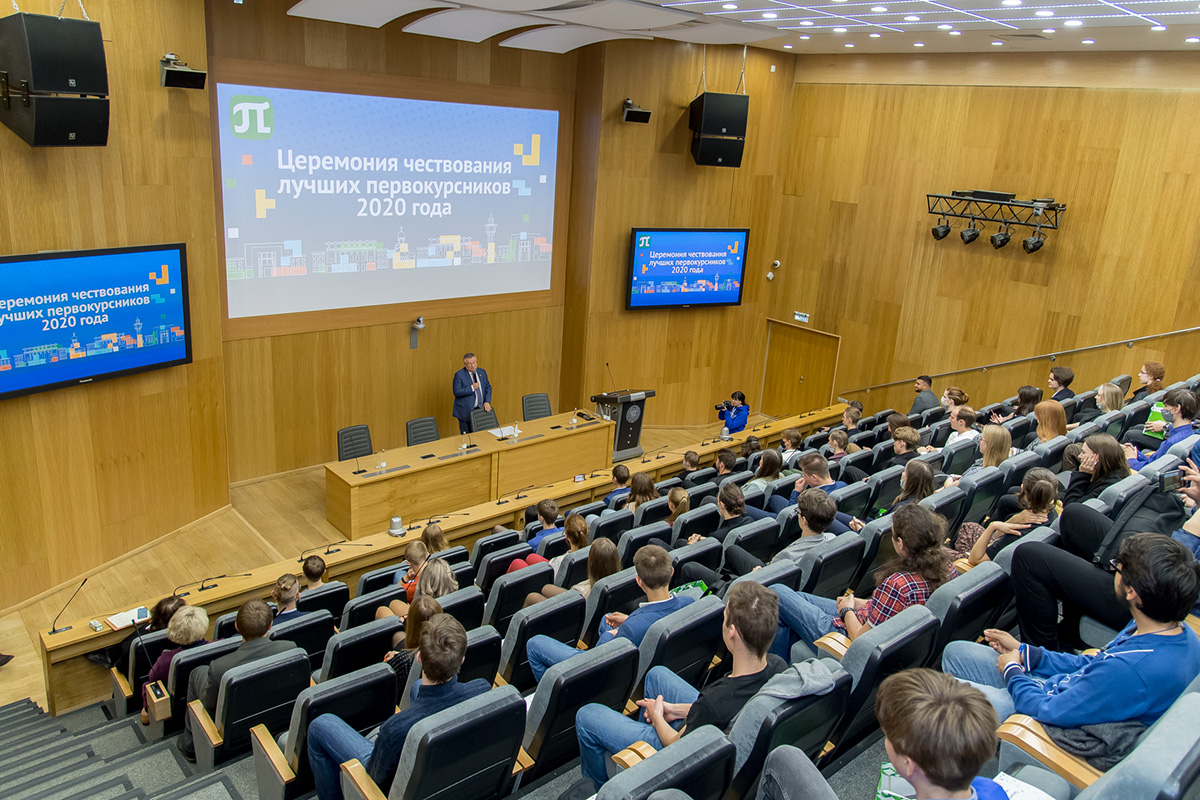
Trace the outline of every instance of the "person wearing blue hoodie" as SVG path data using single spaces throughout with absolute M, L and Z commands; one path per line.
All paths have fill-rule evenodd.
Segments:
M 1133 621 L 1096 655 L 1074 655 L 1019 643 L 1010 633 L 994 629 L 984 632 L 988 645 L 959 641 L 946 646 L 942 670 L 982 690 L 1003 720 L 1014 713 L 1027 714 L 1039 722 L 1063 728 L 1132 721 L 1150 726 L 1168 709 L 1200 671 L 1200 639 L 1182 622 L 1200 597 L 1200 565 L 1187 547 L 1165 535 L 1139 532 L 1124 541 L 1114 562 L 1114 589 L 1119 599 L 1128 605 Z
M 1189 437 L 1195 432 L 1191 424 L 1200 408 L 1200 401 L 1196 394 L 1187 389 L 1179 388 L 1167 392 L 1163 399 L 1163 409 L 1164 417 L 1170 416 L 1170 424 L 1158 423 L 1148 423 L 1146 427 L 1155 426 L 1154 430 L 1164 432 L 1164 438 L 1154 453 L 1148 455 L 1140 450 L 1127 438 L 1123 445 L 1130 469 L 1136 471 L 1157 459 L 1167 455 L 1171 447 Z
M 731 401 L 727 401 L 718 409 L 718 417 L 723 420 L 730 435 L 744 430 L 748 421 L 749 411 L 744 393 L 740 391 L 736 391 L 731 394 Z

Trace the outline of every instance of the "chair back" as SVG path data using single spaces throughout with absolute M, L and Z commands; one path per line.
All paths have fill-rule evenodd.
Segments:
M 475 581 L 485 596 L 489 596 L 493 583 L 501 576 L 505 574 L 512 561 L 533 554 L 533 550 L 527 543 L 519 543 L 502 549 L 494 551 L 483 557 L 477 568 Z
M 574 552 L 567 553 L 560 563 L 555 578 L 555 585 L 564 588 L 569 588 L 587 578 L 587 560 L 590 553 L 590 544 Z
M 499 533 L 491 534 L 477 539 L 472 547 L 470 558 L 470 563 L 478 570 L 483 558 L 492 552 L 520 543 L 520 533 L 513 530 L 505 530 Z
M 713 481 L 717 478 L 717 471 L 715 467 L 706 467 L 695 470 L 683 478 L 682 484 L 685 489 L 689 489 L 696 486 L 702 485 L 708 482 Z
M 551 534 L 544 536 L 538 544 L 537 554 L 547 559 L 552 559 L 569 551 L 569 545 L 564 531 L 559 533 Z
M 214 624 L 214 639 L 219 640 L 239 636 L 235 626 L 237 611 L 234 611 L 218 616 Z
M 523 692 L 534 687 L 536 683 L 530 666 L 526 649 L 529 640 L 535 635 L 545 635 L 572 646 L 576 643 L 582 626 L 586 609 L 586 600 L 578 592 L 568 591 L 531 606 L 519 610 L 511 617 L 504 639 L 500 658 L 499 675 L 507 683 L 514 686 Z
M 741 486 L 753 479 L 755 473 L 751 470 L 750 469 L 734 472 L 722 477 L 718 482 L 718 489 L 722 488 L 726 485 L 732 483 Z M 761 453 L 756 453 L 752 455 L 758 455 Z
M 802 556 L 799 563 L 802 574 L 801 590 L 807 593 L 833 599 L 843 594 L 846 588 L 854 586 L 854 578 L 863 560 L 867 546 L 866 540 L 856 532 L 846 532 L 811 549 Z
M 715 727 L 706 725 L 691 731 L 671 746 L 615 776 L 602 786 L 596 795 L 594 800 L 647 800 L 656 791 L 675 788 L 692 800 L 719 800 L 732 780 L 737 748 Z
M 979 448 L 978 437 L 971 439 L 960 439 L 945 446 L 941 452 L 942 458 L 942 472 L 953 475 L 960 475 L 971 466 L 979 455 Z
M 938 448 L 943 447 L 952 431 L 949 420 L 944 419 L 930 425 L 930 438 L 929 445 Z
M 872 501 L 875 488 L 871 483 L 855 482 L 830 492 L 830 496 L 837 505 L 838 511 L 853 517 L 865 517 Z
M 475 409 L 471 412 L 470 419 L 470 423 L 472 432 L 480 432 L 499 428 L 497 417 L 494 411 L 486 411 L 482 409 Z
M 647 525 L 630 529 L 622 534 L 617 546 L 618 554 L 623 568 L 633 567 L 633 557 L 638 550 L 655 539 L 670 543 L 672 539 L 672 526 L 664 521 L 660 521 Z
M 368 456 L 373 452 L 368 425 L 360 424 L 343 428 L 337 431 L 336 439 L 339 461 Z
M 677 517 L 673 527 L 673 534 L 672 543 L 685 542 L 693 534 L 708 536 L 720 526 L 721 520 L 716 504 L 707 504 L 698 507 L 694 506 L 687 511 Z
M 927 665 L 934 669 L 940 669 L 942 652 L 949 642 L 961 640 L 974 641 L 993 625 L 1002 610 L 1010 592 L 1008 576 L 1000 567 L 991 562 L 985 562 L 935 589 L 925 605 L 939 621 L 938 634 Z
M 1107 433 L 1115 438 L 1120 438 L 1125 428 L 1125 415 L 1123 410 L 1116 410 L 1099 416 L 1092 422 L 1099 428 L 1101 432 Z
M 530 421 L 551 416 L 552 412 L 548 394 L 544 393 L 533 393 L 522 396 L 522 411 L 524 421 Z
M 486 603 L 486 599 L 481 590 L 472 584 L 464 585 L 460 584 L 461 588 L 437 599 L 443 610 L 459 621 L 468 632 L 482 624 Z
M 721 479 L 714 475 L 712 479 L 704 483 L 699 483 L 686 488 L 689 498 L 689 505 L 692 510 L 699 508 L 706 497 L 716 497 L 719 492 L 719 482 Z
M 296 648 L 229 669 L 222 676 L 213 720 L 223 740 L 219 748 L 219 760 L 226 760 L 230 757 L 250 750 L 250 728 L 260 724 L 264 725 L 274 734 L 287 729 L 293 705 L 297 697 L 310 684 L 309 661 L 303 650 Z
M 946 408 L 939 406 L 927 410 L 921 413 L 920 420 L 920 427 L 927 427 L 937 422 L 945 420 L 947 416 Z
M 1070 424 L 1073 420 L 1078 407 L 1078 402 L 1077 398 L 1069 398 L 1062 401 L 1061 404 L 1064 410 L 1067 424 Z
M 1057 473 L 1061 471 L 1064 452 L 1070 441 L 1066 435 L 1057 437 L 1037 445 L 1033 448 L 1033 452 L 1039 456 L 1038 466 L 1048 469 L 1052 472 Z
M 341 581 L 330 581 L 315 589 L 302 591 L 297 602 L 297 609 L 304 612 L 310 612 L 322 609 L 327 610 L 335 619 L 340 620 L 346 604 L 350 598 L 349 587 Z
M 1007 421 L 1001 425 L 1009 431 L 1014 446 L 1020 448 L 1023 442 L 1028 435 L 1030 430 L 1030 421 L 1028 416 L 1020 416 L 1018 415 Z
M 798 591 L 801 583 L 802 573 L 800 566 L 790 560 L 782 559 L 766 566 L 759 570 L 754 570 L 727 583 L 722 588 L 720 595 L 723 598 L 727 596 L 729 591 L 734 584 L 744 581 L 752 581 L 767 586 L 782 585 Z
M 848 436 L 848 444 L 856 445 L 865 450 L 871 450 L 878 442 L 878 435 L 875 429 L 863 430 Z M 883 428 L 886 430 L 886 423 Z
M 484 625 L 467 630 L 467 646 L 462 667 L 458 677 L 461 682 L 467 682 L 479 678 L 489 684 L 494 684 L 499 667 L 504 640 L 494 626 Z
M 395 599 L 406 603 L 408 599 L 406 590 L 401 584 L 393 584 L 382 589 L 360 595 L 349 601 L 346 605 L 338 628 L 343 631 L 374 621 L 376 610 L 382 606 L 387 606 Z
M 1127 501 L 1150 483 L 1147 478 L 1138 473 L 1134 473 L 1103 490 L 1098 499 L 1110 508 L 1110 515 L 1114 520 Z
M 128 641 L 128 662 L 126 677 L 133 693 L 124 713 L 128 713 L 140 707 L 142 702 L 142 691 L 154 663 L 162 653 L 177 646 L 168 637 L 168 630 L 143 632 L 139 635 L 133 634 Z M 116 693 L 117 699 L 122 699 L 121 693 Z
M 906 467 L 897 465 L 882 469 L 871 476 L 867 483 L 872 492 L 872 499 L 868 515 L 873 516 L 883 509 L 889 508 L 902 490 L 902 477 Z
M 409 568 L 409 563 L 404 560 L 392 563 L 367 571 L 360 576 L 357 587 L 356 597 L 384 589 L 397 583 L 397 573 L 402 578 Z
M 520 610 L 529 594 L 539 592 L 545 586 L 553 583 L 554 571 L 548 562 L 539 562 L 506 574 L 500 575 L 492 584 L 484 614 L 485 624 L 495 627 L 502 637 L 506 634 L 511 618 Z
M 329 639 L 336 633 L 334 617 L 327 610 L 321 609 L 316 611 L 306 613 L 273 626 L 268 633 L 268 637 L 273 640 L 284 640 L 293 642 L 308 655 L 310 662 L 309 672 L 318 670 L 321 666 Z
M 1069 443 L 1082 443 L 1087 437 L 1097 433 L 1101 433 L 1102 431 L 1099 425 L 1095 421 L 1091 422 L 1080 423 L 1076 428 L 1068 432 L 1067 437 Z
M 1040 460 L 1037 454 L 1030 451 L 1023 451 L 1004 460 L 998 467 L 1004 477 L 1004 483 L 1001 494 L 1006 493 L 1020 486 L 1026 472 L 1036 466 Z
M 390 616 L 383 619 L 372 621 L 355 628 L 339 631 L 329 639 L 320 671 L 316 679 L 318 683 L 347 674 L 382 661 L 384 655 L 392 649 L 393 636 L 404 629 L 398 617 Z
M 184 649 L 173 658 L 170 665 L 166 687 L 171 699 L 170 705 L 171 715 L 166 721 L 163 731 L 170 733 L 182 729 L 186 715 L 188 686 L 191 673 L 197 667 L 210 665 L 216 659 L 233 652 L 242 644 L 241 637 L 222 639 L 196 647 Z
M 594 540 L 598 537 L 607 538 L 614 542 L 614 544 L 618 543 L 622 534 L 634 527 L 634 513 L 623 509 L 613 513 L 605 515 L 596 521 L 589 531 L 589 542 Z
M 954 531 L 950 526 L 961 516 L 966 500 L 966 495 L 960 487 L 948 487 L 936 492 L 920 501 L 920 505 L 927 507 L 942 517 L 946 522 L 946 535 L 953 535 Z
M 872 452 L 872 457 L 869 465 L 863 468 L 867 473 L 874 474 L 885 468 L 888 461 L 895 457 L 894 444 L 894 439 L 888 438 L 880 441 L 871 448 Z
M 427 416 L 406 421 L 406 440 L 407 446 L 411 447 L 436 441 L 440 438 L 436 420 L 434 416 Z
M 1153 404 L 1149 397 L 1145 400 L 1129 404 L 1123 409 L 1125 416 L 1125 425 L 1122 436 L 1136 426 L 1144 425 L 1150 415 Z
M 1179 458 L 1182 462 L 1187 460 L 1190 456 L 1192 450 L 1200 440 L 1200 435 L 1193 434 L 1169 448 L 1168 454 Z
M 650 626 L 640 644 L 637 678 L 635 682 L 634 699 L 641 699 L 641 689 L 647 673 L 652 667 L 663 666 L 698 689 L 702 686 L 713 658 L 722 647 L 722 631 L 724 604 L 721 599 L 711 595 L 702 598 L 656 621 Z
M 695 543 L 681 546 L 669 551 L 672 563 L 673 572 L 670 583 L 670 588 L 674 589 L 683 583 L 683 577 L 682 572 L 684 565 L 694 562 L 714 571 L 718 569 L 721 563 L 723 552 L 722 543 L 715 538 L 705 536 Z
M 762 518 L 736 528 L 727 535 L 724 542 L 724 550 L 735 545 L 740 547 L 760 560 L 766 562 L 776 549 L 779 537 L 779 527 L 775 518 Z
M 670 489 L 678 486 L 682 488 L 683 482 L 680 477 L 673 477 L 659 481 L 654 484 L 656 490 L 659 492 L 660 496 L 666 496 Z
M 866 544 L 862 560 L 850 585 L 854 589 L 863 580 L 865 576 L 873 572 L 896 555 L 894 544 L 892 540 L 892 515 L 888 514 L 867 523 L 857 534 L 862 537 Z
M 602 500 L 589 502 L 571 509 L 565 516 L 577 514 L 585 518 L 590 515 L 599 515 L 608 507 Z
M 634 514 L 634 526 L 647 525 L 667 519 L 671 513 L 668 503 L 668 498 L 664 496 L 644 503 L 639 504 Z
M 957 520 L 952 520 L 947 530 L 948 535 L 954 536 L 960 526 L 966 522 L 980 523 L 989 515 L 997 500 L 1003 492 L 1004 484 L 1004 475 L 998 467 L 984 467 L 961 479 L 957 487 L 963 491 L 965 496 L 961 512 Z

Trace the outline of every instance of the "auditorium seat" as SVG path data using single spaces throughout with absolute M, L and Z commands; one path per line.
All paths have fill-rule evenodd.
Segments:
M 794 474 L 778 478 L 769 484 L 769 489 L 768 502 L 770 497 L 776 496 L 784 498 L 786 500 L 790 499 L 791 493 L 796 489 L 797 480 L 801 477 Z
M 1027 471 L 1038 465 L 1039 457 L 1031 451 L 1022 451 L 1004 460 L 998 467 L 1004 478 L 1002 494 L 1019 488 Z
M 1065 450 L 1070 441 L 1065 435 L 1055 437 L 1048 441 L 1035 445 L 1033 452 L 1038 455 L 1039 459 L 1037 466 L 1048 469 L 1052 472 L 1057 473 L 1061 471 L 1063 456 Z
M 951 486 L 943 489 L 921 500 L 919 504 L 932 510 L 946 521 L 946 535 L 953 535 L 950 525 L 960 517 L 965 505 L 966 495 L 960 488 Z
M 590 544 L 574 552 L 566 554 L 560 564 L 555 577 L 555 585 L 565 588 L 569 588 L 587 578 L 587 562 L 590 552 Z
M 839 800 L 838 796 L 829 785 L 810 757 L 796 747 L 783 745 L 771 750 L 765 761 L 759 784 L 757 800 Z
M 858 452 L 849 454 L 837 462 L 836 477 L 831 469 L 831 477 L 849 483 L 857 482 L 868 477 L 868 468 L 874 457 L 873 449 L 865 449 Z
M 499 666 L 503 644 L 503 639 L 495 628 L 486 625 L 466 630 L 467 644 L 463 662 L 457 677 L 462 684 L 475 679 L 482 680 L 489 684 L 494 684 Z M 398 708 L 405 711 L 411 704 L 415 687 L 420 683 L 422 673 L 420 661 L 416 660 L 410 669 L 406 685 L 402 688 Z
M 519 558 L 524 558 L 533 553 L 533 549 L 526 543 L 520 543 L 489 553 L 483 557 L 477 568 L 475 582 L 485 596 L 489 595 L 493 583 L 501 576 L 505 574 L 512 561 Z
M 659 497 L 659 498 L 640 504 L 634 513 L 634 525 L 639 526 L 657 522 L 665 519 L 671 515 L 667 497 Z
M 543 676 L 529 705 L 522 747 L 534 763 L 520 775 L 521 784 L 527 784 L 552 771 L 578 756 L 579 750 L 576 729 L 576 714 L 583 706 L 594 703 L 622 712 L 634 688 L 638 659 L 638 650 L 628 639 L 617 638 L 551 667 Z
M 1098 397 L 1096 389 L 1086 391 L 1078 393 L 1073 399 L 1077 402 L 1075 408 L 1077 414 L 1082 411 L 1096 407 Z
M 1031 422 L 1028 416 L 1014 416 L 1013 418 L 1003 423 L 1002 426 L 1009 431 L 1014 446 L 1020 448 L 1027 437 L 1031 429 Z
M 745 506 L 764 510 L 766 501 L 766 494 L 760 486 L 753 486 L 743 489 L 743 495 Z
M 468 584 L 455 591 L 441 597 L 438 601 L 444 612 L 449 614 L 459 621 L 465 629 L 469 631 L 480 626 L 482 622 L 486 603 L 486 598 L 480 589 L 472 584 Z
M 723 544 L 723 551 L 732 546 L 737 545 L 755 557 L 765 562 L 769 560 L 770 556 L 778 549 L 779 527 L 775 519 L 766 517 L 735 528 L 728 533 Z
M 830 432 L 813 433 L 805 438 L 802 446 L 806 449 L 815 449 L 825 446 L 829 440 Z
M 683 583 L 682 569 L 685 564 L 696 563 L 712 570 L 718 570 L 723 553 L 722 543 L 713 537 L 705 536 L 695 543 L 681 546 L 669 551 L 673 570 L 670 585 L 672 589 Z
M 462 587 L 472 585 L 475 580 L 475 570 L 469 562 L 450 563 L 451 572 L 455 580 L 457 586 Z
M 1004 476 L 1000 468 L 989 466 L 981 469 L 959 480 L 958 488 L 964 492 L 964 503 L 958 520 L 950 520 L 947 530 L 947 536 L 955 537 L 958 527 L 967 522 L 981 523 L 989 514 L 1003 491 L 1004 483 Z
M 633 557 L 639 549 L 654 540 L 670 543 L 672 536 L 672 526 L 663 520 L 647 525 L 630 529 L 622 534 L 617 546 L 618 554 L 622 568 L 633 567 Z
M 694 510 L 700 507 L 706 497 L 715 497 L 719 494 L 719 489 L 716 476 L 713 480 L 703 483 L 694 484 L 686 489 L 689 497 L 689 504 L 691 509 Z
M 307 751 L 307 732 L 309 723 L 323 714 L 333 713 L 364 736 L 387 720 L 394 711 L 397 694 L 395 670 L 383 663 L 377 663 L 335 679 L 302 690 L 293 705 L 288 729 L 283 745 L 278 744 L 266 726 L 258 725 L 250 730 L 259 800 L 289 800 L 312 791 L 314 787 Z
M 394 584 L 385 588 L 357 596 L 346 604 L 338 629 L 344 631 L 365 624 L 374 620 L 376 611 L 379 607 L 386 607 L 394 600 L 407 601 L 407 594 L 405 588 L 399 584 Z
M 919 427 L 928 427 L 935 423 L 946 419 L 946 409 L 940 405 L 934 408 L 928 409 L 921 413 L 920 423 Z
M 888 438 L 880 441 L 871 448 L 872 455 L 870 463 L 863 468 L 866 473 L 872 475 L 886 468 L 888 463 L 896 454 L 894 448 L 894 439 Z
M 846 532 L 805 552 L 798 564 L 801 574 L 799 585 L 800 590 L 815 595 L 833 599 L 843 594 L 847 587 L 854 586 L 853 580 L 866 554 L 866 542 L 857 532 Z
M 969 571 L 939 586 L 931 595 L 925 605 L 939 621 L 939 629 L 926 666 L 940 670 L 942 653 L 949 642 L 958 640 L 975 641 L 994 623 L 1010 593 L 1008 575 L 993 562 L 983 562 Z
M 511 618 L 503 643 L 498 672 L 499 677 L 522 692 L 534 687 L 536 682 L 529 665 L 526 647 L 529 639 L 536 635 L 545 635 L 572 646 L 577 642 L 586 610 L 586 601 L 578 592 L 568 591 L 518 611 Z
M 695 486 L 701 485 L 716 479 L 717 475 L 717 470 L 713 467 L 706 467 L 695 470 L 684 478 L 682 484 L 685 489 L 689 489 Z
M 308 612 L 325 609 L 336 619 L 340 620 L 346 604 L 350 598 L 348 585 L 340 581 L 330 581 L 315 589 L 302 591 L 297 602 L 297 611 Z
M 549 560 L 557 556 L 568 552 L 570 548 L 564 531 L 559 533 L 551 534 L 544 536 L 538 545 L 537 554 Z
M 732 780 L 736 758 L 736 748 L 716 727 L 706 725 L 691 731 L 672 745 L 661 750 L 618 774 L 603 785 L 595 796 L 595 800 L 647 800 L 656 790 L 677 789 L 692 800 L 720 800 Z
M 521 396 L 523 418 L 526 422 L 550 416 L 553 414 L 547 393 L 532 393 Z
M 930 426 L 931 433 L 929 445 L 938 448 L 944 447 L 952 431 L 949 420 L 944 419 L 934 423 Z
M 401 571 L 401 577 L 407 572 L 410 564 L 406 561 L 399 561 L 367 571 L 360 576 L 356 592 L 357 597 L 384 589 L 397 583 L 396 573 Z
M 1191 449 L 1198 443 L 1200 443 L 1200 435 L 1196 434 L 1192 434 L 1183 440 L 1175 444 L 1168 450 L 1168 454 L 1176 457 L 1183 461 L 1190 457 Z
M 353 672 L 369 665 L 382 662 L 384 655 L 393 648 L 393 636 L 403 631 L 403 625 L 398 617 L 390 616 L 347 630 L 342 630 L 332 636 L 328 642 L 321 668 L 313 677 L 314 682 L 320 683 Z
M 1123 410 L 1117 410 L 1102 415 L 1096 418 L 1093 422 L 1101 431 L 1119 439 L 1125 427 L 1125 415 Z
M 214 623 L 214 640 L 220 640 L 239 636 L 235 627 L 237 611 L 231 611 L 217 617 Z
M 308 658 L 302 650 L 294 649 L 229 669 L 222 678 L 214 714 L 210 717 L 199 699 L 190 703 L 187 711 L 194 737 L 197 770 L 201 773 L 211 772 L 218 764 L 250 751 L 250 729 L 261 724 L 271 733 L 282 732 L 288 726 L 293 705 L 297 697 L 309 684 Z
M 292 641 L 308 655 L 310 662 L 309 673 L 320 669 L 328 642 L 335 633 L 335 620 L 327 610 L 321 609 L 285 621 L 272 626 L 267 634 L 270 639 Z
M 888 514 L 867 523 L 857 534 L 864 539 L 866 546 L 862 560 L 851 584 L 851 588 L 857 588 L 866 576 L 870 575 L 887 561 L 896 556 L 892 535 L 892 515 Z
M 869 483 L 856 482 L 832 491 L 828 494 L 836 503 L 838 511 L 853 517 L 861 518 L 866 515 L 873 498 L 874 486 Z
M 608 506 L 601 500 L 597 501 L 589 502 L 571 509 L 565 516 L 579 515 L 585 518 L 590 515 L 600 515 Z
M 636 572 L 634 568 L 628 568 L 596 581 L 586 599 L 587 604 L 584 623 L 580 633 L 580 642 L 589 647 L 594 645 L 598 637 L 598 630 L 602 619 L 607 613 L 618 611 L 626 613 L 636 607 L 646 597 L 643 591 L 636 583 Z
M 715 505 L 709 505 L 695 506 L 677 517 L 673 526 L 673 533 L 672 544 L 684 544 L 691 535 L 696 534 L 707 536 L 717 529 L 720 524 L 720 515 Z
M 621 510 L 611 514 L 604 515 L 594 523 L 589 531 L 589 542 L 594 541 L 597 537 L 610 539 L 614 544 L 618 543 L 622 534 L 634 527 L 634 513 L 627 510 Z
M 871 476 L 867 483 L 871 491 L 871 503 L 867 512 L 868 516 L 874 517 L 882 510 L 890 507 L 902 490 L 902 478 L 905 467 L 897 465 L 882 469 Z
M 642 699 L 644 680 L 650 669 L 656 666 L 663 666 L 699 690 L 703 686 L 711 663 L 723 645 L 722 634 L 724 603 L 716 596 L 706 596 L 655 621 L 647 630 L 639 647 L 638 669 L 632 700 Z
M 168 630 L 143 632 L 139 635 L 131 635 L 124 644 L 127 648 L 127 669 L 123 674 L 114 667 L 110 669 L 110 679 L 112 686 L 112 696 L 108 706 L 113 719 L 121 718 L 141 710 L 143 702 L 143 689 L 155 660 L 164 652 L 177 646 L 168 639 Z
M 502 637 L 506 634 L 510 619 L 522 608 L 525 599 L 529 594 L 540 591 L 542 587 L 553 583 L 554 572 L 549 563 L 540 562 L 509 573 L 500 575 L 492 584 L 484 612 L 484 624 L 494 626 Z
M 848 436 L 848 445 L 855 445 L 865 450 L 871 450 L 878 441 L 878 435 L 875 429 L 870 430 L 864 430 Z M 886 430 L 886 423 L 883 428 Z
M 931 611 L 922 605 L 908 607 L 879 625 L 870 629 L 851 642 L 840 660 L 840 664 L 852 677 L 853 687 L 843 716 L 829 738 L 836 747 L 822 758 L 821 764 L 826 765 L 855 745 L 877 727 L 874 704 L 878 686 L 891 674 L 926 664 L 937 634 L 938 623 Z
M 1068 398 L 1063 400 L 1060 404 L 1063 408 L 1067 423 L 1070 424 L 1073 420 L 1076 412 L 1078 401 L 1074 398 Z
M 409 730 L 388 798 L 452 798 L 456 800 L 493 800 L 507 795 L 513 783 L 513 773 L 525 728 L 525 703 L 513 687 L 504 686 L 462 702 L 419 721 Z M 342 765 L 341 778 L 345 800 L 373 800 L 383 795 L 356 758 Z
M 496 411 L 485 411 L 480 407 L 471 412 L 471 433 L 478 433 L 498 429 L 501 424 L 496 420 Z
M 469 553 L 465 547 L 461 546 L 453 546 L 443 550 L 432 554 L 428 557 L 446 561 L 450 565 L 461 563 L 470 563 L 470 558 Z
M 406 444 L 410 447 L 437 441 L 440 437 L 435 416 L 427 416 L 406 421 Z
M 151 718 L 148 738 L 155 740 L 182 730 L 187 706 L 186 698 L 191 671 L 201 666 L 207 666 L 216 659 L 233 652 L 242 644 L 239 637 L 220 640 L 196 647 L 183 650 L 172 659 L 165 685 L 170 698 L 170 717 L 160 722 Z
M 1137 473 L 1153 483 L 1157 483 L 1162 475 L 1179 468 L 1183 462 L 1178 457 L 1168 454 L 1151 462 L 1141 469 Z
M 606 508 L 612 510 L 623 510 L 627 504 L 630 498 L 630 493 L 624 493 L 626 494 L 616 495 L 609 498 L 606 504 Z
M 775 520 L 778 528 L 777 549 L 783 549 L 800 537 L 800 528 L 797 505 L 790 505 L 783 508 L 776 516 Z
M 756 472 L 764 452 L 762 449 L 751 454 L 750 455 L 747 460 L 747 469 L 752 473 Z
M 338 460 L 342 461 L 371 455 L 373 452 L 368 425 L 362 424 L 344 427 L 338 431 L 336 437 L 338 456 Z
M 754 472 L 749 469 L 731 473 L 720 478 L 717 482 L 718 490 L 731 483 L 741 486 L 751 480 L 754 476 Z M 758 453 L 753 454 L 758 456 Z
M 1134 473 L 1108 487 L 1099 495 L 1098 500 L 1106 506 L 1108 510 L 1107 515 L 1111 518 L 1115 519 L 1127 501 L 1143 488 L 1149 485 L 1149 481 L 1139 473 Z
M 801 568 L 792 561 L 785 559 L 738 577 L 723 586 L 719 596 L 723 598 L 727 596 L 729 591 L 734 584 L 744 581 L 752 581 L 768 587 L 775 585 L 782 585 L 795 590 L 799 589 L 802 575 Z
M 520 533 L 513 530 L 505 530 L 500 532 L 481 537 L 475 541 L 471 549 L 470 562 L 477 571 L 485 556 L 492 552 L 520 543 Z
M 1055 544 L 1059 541 L 1059 534 L 1047 525 L 1028 531 L 1015 542 L 999 552 L 993 562 L 1004 571 L 1006 575 L 1011 575 L 1013 557 L 1018 548 L 1036 542 L 1043 542 Z M 1017 623 L 1015 596 L 1010 582 L 1006 598 L 1000 605 L 1000 612 L 993 626 L 1005 630 L 1011 630 Z
M 942 472 L 949 475 L 961 475 L 972 465 L 979 455 L 979 448 L 977 439 L 961 439 L 944 447 L 941 452 L 942 458 Z
M 1123 410 L 1124 418 L 1124 426 L 1120 435 L 1123 436 L 1136 426 L 1144 425 L 1152 409 L 1152 404 L 1144 400 L 1128 404 Z
M 1103 432 L 1099 425 L 1096 422 L 1080 423 L 1076 428 L 1068 432 L 1067 437 L 1069 443 L 1081 443 L 1089 436 Z
M 993 412 L 998 413 L 1002 413 L 1003 403 L 998 402 L 985 405 L 977 410 L 977 421 L 982 425 L 991 424 L 991 415 Z

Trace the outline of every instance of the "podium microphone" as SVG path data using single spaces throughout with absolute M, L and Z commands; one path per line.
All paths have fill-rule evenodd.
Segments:
M 606 361 L 605 363 L 610 377 L 610 381 L 613 386 L 613 392 L 615 395 L 618 391 L 616 387 L 615 379 L 613 377 L 610 364 Z
M 58 629 L 57 623 L 66 609 L 89 579 L 85 577 L 79 586 L 64 605 L 52 623 L 52 627 L 48 634 L 52 635 L 72 629 L 70 625 Z

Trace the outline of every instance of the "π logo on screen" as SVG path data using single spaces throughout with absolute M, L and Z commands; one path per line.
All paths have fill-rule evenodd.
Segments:
M 237 95 L 230 99 L 230 118 L 232 133 L 240 139 L 263 140 L 271 138 L 273 132 L 274 124 L 272 104 L 268 98 L 259 96 Z

